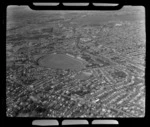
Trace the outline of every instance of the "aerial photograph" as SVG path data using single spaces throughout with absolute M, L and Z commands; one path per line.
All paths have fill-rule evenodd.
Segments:
M 119 10 L 108 10 L 104 11 L 92 10 L 33 10 L 27 6 L 18 6 L 12 5 L 7 7 L 6 20 L 6 117 L 28 117 L 51 118 L 128 118 L 145 117 L 145 68 L 146 46 L 145 17 L 145 8 L 142 6 L 125 6 Z

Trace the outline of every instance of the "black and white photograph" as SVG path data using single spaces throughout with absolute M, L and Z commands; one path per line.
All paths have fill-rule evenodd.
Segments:
M 124 5 L 121 9 L 113 11 L 109 10 L 104 11 L 92 10 L 32 10 L 29 6 L 23 5 L 11 5 L 7 7 L 6 18 L 6 117 L 26 117 L 49 118 L 141 118 L 145 117 L 145 68 L 146 46 L 145 15 L 145 10 L 144 6 L 136 6 Z

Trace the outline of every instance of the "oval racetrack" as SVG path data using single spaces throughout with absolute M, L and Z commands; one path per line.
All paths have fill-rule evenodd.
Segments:
M 50 55 L 46 55 L 46 56 L 39 59 L 39 64 L 42 66 L 49 68 L 68 69 L 79 71 L 83 68 L 84 68 L 84 66 L 82 62 L 80 60 L 70 56 L 63 54 L 48 54 Z

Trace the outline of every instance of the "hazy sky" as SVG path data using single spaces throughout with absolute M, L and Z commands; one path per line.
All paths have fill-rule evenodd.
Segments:
M 30 10 L 34 11 L 38 11 L 37 10 L 33 10 L 28 6 L 19 6 L 15 5 L 11 5 L 7 7 L 7 11 L 11 11 L 9 10 L 14 11 L 18 10 L 16 11 L 23 10 L 27 10 L 25 11 L 29 10 L 32 11 Z M 137 9 L 143 11 L 144 11 L 144 7 L 142 6 L 125 6 L 120 10 L 127 9 Z M 61 12 L 63 12 L 62 10 Z M 66 12 L 65 10 L 64 12 Z M 83 10 L 82 12 L 84 12 Z M 104 10 L 103 12 L 105 12 Z M 55 12 L 56 12 L 56 11 L 55 10 Z

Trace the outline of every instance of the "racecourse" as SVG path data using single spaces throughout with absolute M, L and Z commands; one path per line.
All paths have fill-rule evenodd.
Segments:
M 68 56 L 70 55 L 60 54 L 51 54 L 47 55 L 39 59 L 39 63 L 40 65 L 48 68 L 51 68 L 58 69 L 56 68 L 61 69 L 69 69 L 79 71 L 83 68 L 84 68 L 84 64 L 83 64 L 82 60 L 80 60 L 74 57 Z

